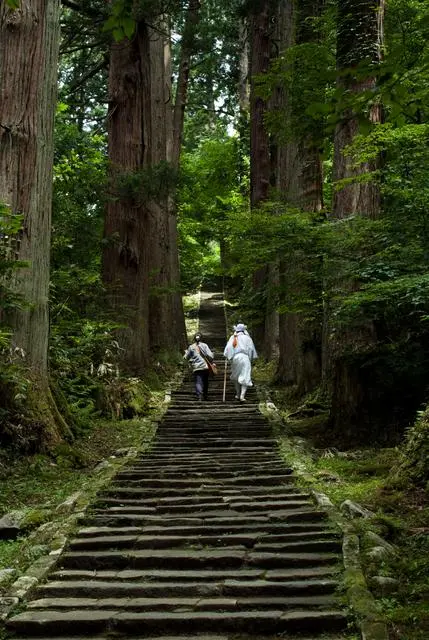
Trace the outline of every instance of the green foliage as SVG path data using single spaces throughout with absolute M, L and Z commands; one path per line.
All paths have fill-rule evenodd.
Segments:
M 151 201 L 155 201 L 160 203 L 165 202 L 169 194 L 173 192 L 175 188 L 177 180 L 176 174 L 169 163 L 164 161 L 154 165 L 137 171 L 122 173 L 116 176 L 114 185 L 112 187 L 115 196 L 122 200 L 129 201 L 130 206 L 146 204 Z
M 429 488 L 429 408 L 427 407 L 424 411 L 420 411 L 414 424 L 408 429 L 402 451 L 402 461 L 400 467 L 393 472 L 393 477 L 399 477 L 404 476 L 410 479 L 418 485 Z
M 238 168 L 238 148 L 237 139 L 225 135 L 202 141 L 196 150 L 183 155 L 179 197 L 179 244 L 181 263 L 182 280 L 185 288 L 192 289 L 199 285 L 207 275 L 219 272 L 220 264 L 219 243 L 225 238 L 225 222 L 233 212 L 240 212 L 245 206 L 245 200 L 240 190 Z

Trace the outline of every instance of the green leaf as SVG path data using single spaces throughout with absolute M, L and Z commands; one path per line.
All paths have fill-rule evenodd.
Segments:
M 135 31 L 136 27 L 136 22 L 130 17 L 127 16 L 123 17 L 121 21 L 121 25 L 125 34 L 126 38 L 131 38 L 133 35 Z
M 18 9 L 19 7 L 19 0 L 6 0 L 6 4 L 11 8 L 14 9 Z

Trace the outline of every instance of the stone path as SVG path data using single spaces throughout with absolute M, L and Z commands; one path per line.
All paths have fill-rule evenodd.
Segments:
M 268 423 L 258 410 L 254 390 L 249 390 L 247 404 L 234 403 L 232 384 L 228 381 L 227 403 L 222 403 L 223 376 L 219 375 L 211 384 L 209 402 L 197 404 L 193 399 L 190 379 L 176 394 L 160 426 L 152 451 L 122 470 L 98 499 L 47 581 L 38 587 L 25 611 L 8 620 L 8 628 L 20 638 L 42 637 L 51 639 L 131 637 L 176 639 L 194 637 L 210 640 L 281 634 L 283 638 L 320 638 L 340 640 L 347 621 L 336 597 L 341 560 L 341 538 L 308 494 L 295 487 L 293 471 L 285 466 L 278 453 Z M 225 327 L 221 294 L 205 295 L 200 312 L 200 325 L 208 343 L 219 355 L 224 347 Z

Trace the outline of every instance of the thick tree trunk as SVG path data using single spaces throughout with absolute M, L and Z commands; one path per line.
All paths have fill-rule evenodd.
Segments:
M 194 52 L 195 46 L 195 33 L 200 17 L 200 0 L 189 0 L 188 8 L 186 16 L 186 20 L 182 38 L 180 56 L 176 95 L 174 107 L 173 120 L 173 149 L 172 158 L 173 166 L 178 167 L 179 163 L 183 133 L 184 116 L 186 107 L 188 90 L 191 58 Z
M 178 174 L 180 166 L 180 157 L 182 145 L 184 118 L 187 102 L 191 60 L 195 52 L 196 36 L 196 31 L 200 18 L 200 0 L 189 0 L 181 46 L 176 93 L 174 103 L 171 108 L 171 125 L 169 137 L 172 143 L 167 146 L 172 149 L 168 156 L 174 171 Z M 170 243 L 171 247 L 170 262 L 172 278 L 171 284 L 173 293 L 172 303 L 173 307 L 173 314 L 172 323 L 176 337 L 177 344 L 184 346 L 187 340 L 180 284 L 180 266 L 178 252 L 177 209 L 176 194 L 175 191 L 170 194 L 169 215 Z M 169 47 L 166 51 L 167 78 L 171 78 L 171 53 Z M 167 86 L 167 92 L 171 97 L 171 81 Z
M 338 7 L 337 66 L 339 72 L 337 84 L 345 93 L 356 94 L 375 89 L 377 79 L 373 76 L 361 77 L 362 73 L 358 71 L 358 65 L 365 61 L 375 66 L 380 62 L 382 54 L 383 32 L 384 0 L 360 0 L 357 4 L 356 0 L 342 0 Z M 357 214 L 372 218 L 378 217 L 380 202 L 380 190 L 375 182 L 356 181 L 335 191 L 334 196 L 332 216 L 338 220 Z M 377 169 L 377 162 L 365 163 L 357 167 L 352 166 L 351 159 L 344 155 L 344 148 L 348 146 L 359 132 L 359 119 L 350 107 L 342 113 L 336 127 L 334 139 L 334 156 L 333 177 L 334 183 L 347 178 L 352 178 Z M 372 123 L 381 122 L 381 105 L 377 103 L 370 108 L 369 119 Z
M 168 203 L 169 252 L 168 257 L 170 269 L 170 290 L 172 310 L 171 325 L 171 331 L 175 339 L 175 344 L 181 348 L 185 348 L 187 341 L 181 286 L 180 265 L 178 247 L 178 231 L 177 227 L 176 194 L 173 187 L 169 192 Z M 166 157 L 174 172 L 178 173 L 178 165 L 173 163 L 173 151 L 174 145 L 173 124 L 174 106 L 172 100 L 172 85 L 171 81 L 172 75 L 171 47 L 170 38 L 165 38 L 164 45 L 164 73 L 165 79 L 164 86 L 166 111 L 165 109 L 166 125 Z M 169 29 L 166 24 L 166 32 Z
M 157 198 L 151 198 L 148 204 L 149 215 L 152 222 L 148 231 L 151 235 L 150 248 L 150 293 L 149 316 L 150 349 L 155 353 L 160 350 L 173 348 L 175 344 L 175 337 L 171 324 L 172 317 L 171 266 L 169 256 L 172 249 L 170 245 L 169 194 L 160 182 Z M 157 28 L 149 30 L 150 49 L 151 93 L 151 125 L 152 137 L 150 147 L 151 152 L 148 160 L 153 169 L 166 170 L 167 154 L 167 107 L 165 99 L 165 39 L 163 33 L 163 26 L 161 21 Z
M 352 361 L 348 355 L 366 351 L 375 340 L 375 329 L 371 321 L 363 322 L 360 327 L 339 330 L 334 324 L 335 303 L 327 296 L 325 300 L 323 342 L 323 387 L 332 398 L 331 424 L 333 432 L 344 439 L 371 422 L 367 411 L 371 401 L 371 381 L 365 380 L 359 369 L 356 358 Z M 376 78 L 372 74 L 362 78 L 362 70 L 357 67 L 365 61 L 369 69 L 379 64 L 382 56 L 384 0 L 363 0 L 358 3 L 346 0 L 339 3 L 338 16 L 337 57 L 338 76 L 337 85 L 347 95 L 354 95 L 375 88 Z M 376 182 L 356 181 L 336 191 L 333 202 L 332 219 L 345 219 L 356 214 L 374 219 L 378 216 L 380 204 L 380 192 Z M 344 148 L 351 143 L 359 131 L 359 119 L 351 106 L 342 112 L 334 136 L 334 162 L 333 175 L 335 183 L 347 178 L 358 177 L 377 168 L 377 162 L 363 164 L 357 167 L 351 166 L 350 159 L 344 153 Z M 372 123 L 381 121 L 381 105 L 374 103 L 367 116 Z M 359 288 L 359 282 L 337 282 L 335 288 L 347 292 Z
M 151 92 L 150 47 L 148 26 L 141 21 L 132 40 L 125 40 L 111 46 L 109 77 L 108 149 L 110 181 L 110 197 L 107 204 L 105 218 L 102 270 L 103 281 L 107 291 L 108 303 L 115 319 L 125 326 L 119 334 L 120 345 L 123 350 L 123 368 L 131 374 L 141 374 L 149 359 L 149 310 L 150 228 L 152 222 L 146 194 L 131 192 L 129 184 L 131 178 L 147 167 L 152 151 L 150 144 L 152 139 L 151 122 Z
M 270 185 L 271 169 L 270 137 L 264 123 L 264 116 L 268 108 L 267 102 L 258 95 L 257 85 L 257 76 L 267 72 L 269 68 L 271 52 L 271 32 L 272 2 L 268 0 L 262 0 L 258 5 L 254 13 L 250 15 L 250 162 L 250 200 L 251 208 L 255 209 L 268 198 Z M 255 273 L 253 279 L 254 289 L 260 292 L 266 302 L 262 311 L 263 317 L 259 325 L 253 328 L 253 336 L 263 355 L 268 359 L 272 357 L 277 353 L 278 343 L 278 321 L 276 316 L 275 305 L 271 304 L 273 293 L 270 289 L 273 283 L 273 276 L 277 270 L 277 265 L 268 265 Z
M 302 314 L 288 312 L 280 315 L 280 351 L 277 375 L 279 381 L 295 388 L 298 395 L 302 395 L 314 389 L 320 381 L 321 371 L 320 335 L 321 329 L 317 321 L 306 322 Z M 320 155 L 314 136 L 310 134 L 303 138 L 297 138 L 279 146 L 278 151 L 277 186 L 286 202 L 309 212 L 319 212 L 322 208 L 322 169 Z M 314 25 L 314 18 L 320 17 L 324 4 L 324 0 L 310 0 L 300 3 L 298 9 L 293 0 L 288 0 L 280 5 L 279 26 L 279 44 L 281 52 L 294 45 L 317 41 L 320 35 Z M 283 261 L 280 266 L 281 288 L 285 293 L 291 292 L 296 284 L 296 270 L 311 270 L 312 256 L 296 256 L 291 260 Z M 283 109 L 290 118 L 293 114 L 287 91 L 283 88 L 278 95 L 278 107 Z
M 0 200 L 10 206 L 13 213 L 23 214 L 23 226 L 17 245 L 16 259 L 28 262 L 28 267 L 17 272 L 13 285 L 29 304 L 26 310 L 14 312 L 10 319 L 13 327 L 13 345 L 23 350 L 35 387 L 26 405 L 46 428 L 46 441 L 56 441 L 60 436 L 58 429 L 67 429 L 57 411 L 49 390 L 48 369 L 48 336 L 49 332 L 48 301 L 49 290 L 53 149 L 53 131 L 56 102 L 60 6 L 59 0 L 21 0 L 19 9 L 13 11 L 3 2 L 0 6 Z

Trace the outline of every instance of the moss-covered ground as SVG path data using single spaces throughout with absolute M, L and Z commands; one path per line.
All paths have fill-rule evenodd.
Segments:
M 429 640 L 429 487 L 418 487 L 395 473 L 400 463 L 400 448 L 369 448 L 357 450 L 339 451 L 325 438 L 327 414 L 313 397 L 299 407 L 297 401 L 284 391 L 268 387 L 274 366 L 261 363 L 255 367 L 255 379 L 268 390 L 271 400 L 275 403 L 282 420 L 274 425 L 285 461 L 300 472 L 301 484 L 326 494 L 339 509 L 344 500 L 353 500 L 374 513 L 370 518 L 353 520 L 354 526 L 362 539 L 365 531 L 374 531 L 396 547 L 397 552 L 383 559 L 377 569 L 379 575 L 393 578 L 398 581 L 397 588 L 391 593 L 384 595 L 374 592 L 377 602 L 388 622 L 391 640 Z M 364 570 L 369 578 L 372 566 L 363 549 L 361 556 Z

